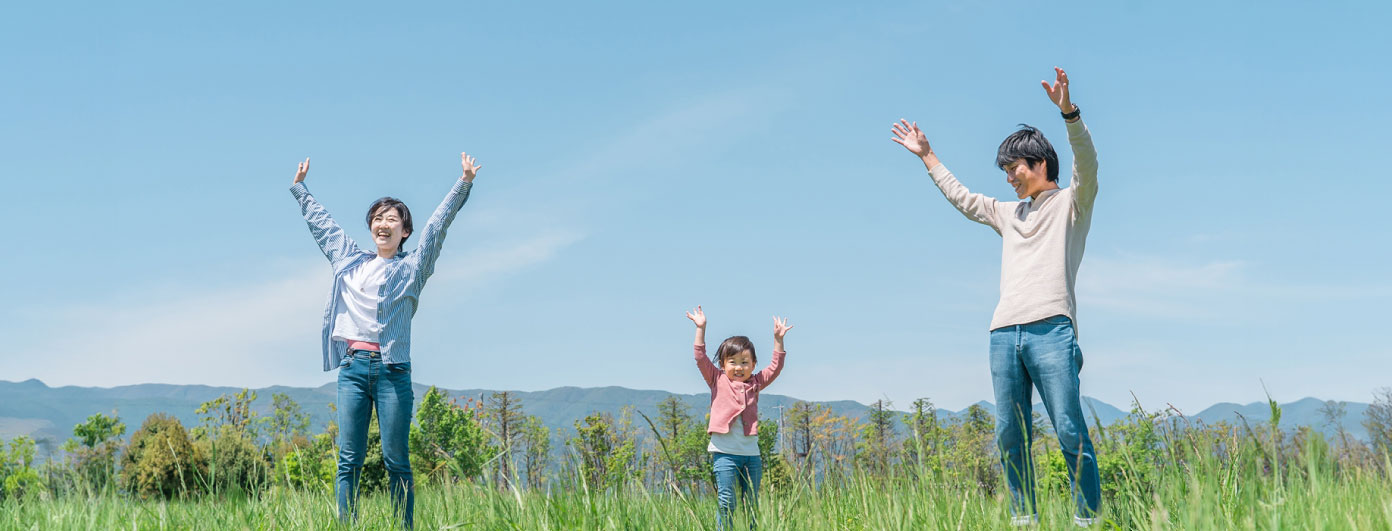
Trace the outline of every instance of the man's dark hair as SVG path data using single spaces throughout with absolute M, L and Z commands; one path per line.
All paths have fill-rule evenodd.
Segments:
M 1031 168 L 1042 161 L 1047 163 L 1047 180 L 1053 182 L 1057 182 L 1059 172 L 1057 155 L 1052 145 L 1039 130 L 1026 124 L 1020 124 L 1021 129 L 1008 136 L 1000 145 L 996 161 L 997 167 L 1003 170 L 1010 164 L 1023 158 Z
M 732 336 L 723 341 L 717 350 L 715 362 L 718 368 L 724 371 L 724 365 L 726 358 L 747 350 L 751 353 L 751 361 L 757 364 L 757 356 L 754 345 L 747 336 Z
M 392 197 L 382 197 L 374 202 L 368 210 L 366 217 L 366 222 L 370 230 L 374 215 L 383 209 L 387 208 L 394 209 L 401 218 L 404 235 L 399 246 L 399 251 L 404 249 L 404 245 L 409 236 L 414 233 L 411 214 L 408 207 L 401 201 Z

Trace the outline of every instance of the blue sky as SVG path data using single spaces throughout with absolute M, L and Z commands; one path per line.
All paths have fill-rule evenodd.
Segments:
M 1088 3 L 961 2 L 949 6 L 827 3 L 416 5 L 263 3 L 228 5 L 143 4 L 7 6 L 0 18 L 0 151 L 12 251 L 1 267 L 12 303 L 0 310 L 6 348 L 0 380 L 39 378 L 52 385 L 110 386 L 149 382 L 243 386 L 323 385 L 317 327 L 331 276 L 287 190 L 299 159 L 314 157 L 307 185 L 356 238 L 367 238 L 361 213 L 379 195 L 399 196 L 423 219 L 459 176 L 458 152 L 467 151 L 484 163 L 474 193 L 456 220 L 414 322 L 415 381 L 453 388 L 540 389 L 613 385 L 699 393 L 705 388 L 690 361 L 688 307 L 705 305 L 713 338 L 747 333 L 768 357 L 773 313 L 790 317 L 788 369 L 770 391 L 807 399 L 891 400 L 902 407 L 921 396 L 953 409 L 990 397 L 985 330 L 998 294 L 999 238 L 951 209 L 915 158 L 889 139 L 893 119 L 917 119 L 944 162 L 973 190 L 1008 199 L 1012 192 L 993 163 L 996 145 L 1022 121 L 1043 128 L 1070 164 L 1064 128 L 1037 82 L 1066 67 L 1100 155 L 1100 194 L 1079 282 L 1085 393 L 1122 406 L 1135 394 L 1150 409 L 1172 404 L 1193 413 L 1215 402 L 1263 400 L 1262 383 L 1280 402 L 1307 397 L 1362 401 L 1392 382 L 1384 313 L 1392 301 L 1387 226 L 1381 209 L 1392 65 L 1384 2 L 1333 6 Z

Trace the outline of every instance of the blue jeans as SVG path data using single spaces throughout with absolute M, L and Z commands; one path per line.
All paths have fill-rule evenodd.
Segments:
M 381 435 L 381 444 L 384 463 L 389 475 L 389 491 L 394 512 L 401 517 L 405 529 L 413 526 L 414 493 L 412 470 L 409 462 L 408 439 L 414 399 L 411 383 L 410 363 L 383 364 L 379 352 L 355 350 L 344 357 L 339 368 L 337 391 L 339 435 L 339 449 L 336 491 L 340 522 L 355 520 L 359 480 L 366 453 L 368 426 L 372 409 L 376 407 Z
M 1096 514 L 1100 501 L 1100 481 L 1095 454 L 1081 407 L 1079 385 L 1079 373 L 1083 364 L 1083 356 L 1077 344 L 1073 323 L 1067 316 L 1059 315 L 1026 324 L 1003 327 L 990 332 L 990 361 L 997 411 L 996 437 L 1015 515 L 1037 515 L 1035 504 L 1035 478 L 1030 453 L 1032 441 L 1032 390 L 1037 387 L 1057 435 L 1070 474 L 1070 487 L 1077 515 L 1088 519 Z
M 732 524 L 733 513 L 736 507 L 735 489 L 738 484 L 741 496 L 745 500 L 746 510 L 750 517 L 751 530 L 757 527 L 756 509 L 757 505 L 757 494 L 762 474 L 762 464 L 760 456 L 743 456 L 712 452 L 719 508 L 717 524 L 718 529 L 729 529 Z

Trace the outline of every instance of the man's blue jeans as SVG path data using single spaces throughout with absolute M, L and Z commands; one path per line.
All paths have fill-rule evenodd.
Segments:
M 750 516 L 751 530 L 757 526 L 756 512 L 757 504 L 757 495 L 762 474 L 762 464 L 760 456 L 744 456 L 712 452 L 719 508 L 717 519 L 717 529 L 729 529 L 733 522 L 732 518 L 736 505 L 735 489 L 738 484 L 740 491 L 740 497 L 744 499 L 747 511 Z
M 379 352 L 353 350 L 340 363 L 338 378 L 337 397 L 339 437 L 339 452 L 336 485 L 339 519 L 345 522 L 355 519 L 359 480 L 367 448 L 368 425 L 373 407 L 377 409 L 383 458 L 389 477 L 389 490 L 394 512 L 400 516 L 406 529 L 413 527 L 414 492 L 412 471 L 409 461 L 409 428 L 412 416 L 414 398 L 411 383 L 410 363 L 383 364 Z
M 1071 318 L 1059 315 L 1030 323 L 999 328 L 990 332 L 990 361 L 997 411 L 996 436 L 1012 502 L 1012 512 L 1018 516 L 1037 514 L 1035 502 L 1035 478 L 1030 453 L 1032 441 L 1032 390 L 1037 387 L 1057 435 L 1068 467 L 1071 492 L 1075 502 L 1077 516 L 1089 518 L 1095 515 L 1100 503 L 1100 481 L 1094 449 L 1087 429 L 1080 402 L 1079 375 L 1083 362 Z

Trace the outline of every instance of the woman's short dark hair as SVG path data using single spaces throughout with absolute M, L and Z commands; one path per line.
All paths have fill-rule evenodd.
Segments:
M 1008 136 L 1000 145 L 996 161 L 997 167 L 1003 170 L 1010 164 L 1023 158 L 1031 168 L 1042 161 L 1047 163 L 1047 180 L 1057 182 L 1059 172 L 1057 155 L 1051 144 L 1039 130 L 1026 124 L 1020 124 L 1021 129 Z
M 371 228 L 372 220 L 375 214 L 385 208 L 390 208 L 396 210 L 397 214 L 401 217 L 404 235 L 399 246 L 399 250 L 404 249 L 404 244 L 407 238 L 414 233 L 411 214 L 408 207 L 401 201 L 392 197 L 382 197 L 374 202 L 368 210 L 366 217 L 366 222 L 369 228 Z
M 717 350 L 715 360 L 715 364 L 722 369 L 727 358 L 735 355 L 746 350 L 750 351 L 752 361 L 757 364 L 757 355 L 753 344 L 747 336 L 732 336 L 723 341 Z

